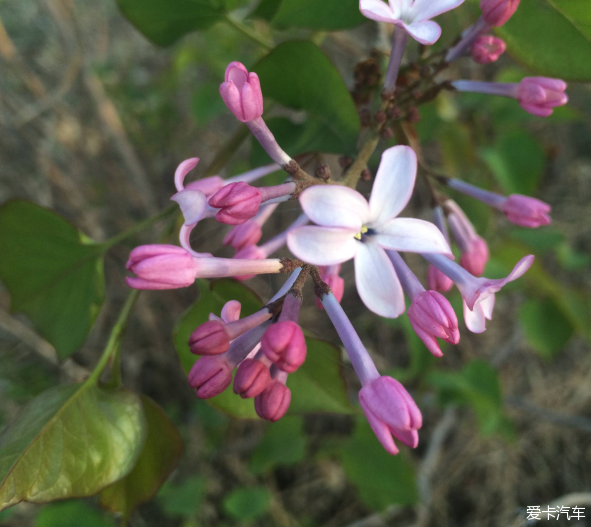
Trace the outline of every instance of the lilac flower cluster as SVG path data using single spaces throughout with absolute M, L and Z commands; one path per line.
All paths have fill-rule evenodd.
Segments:
M 239 302 L 229 301 L 218 316 L 213 314 L 190 335 L 190 352 L 200 356 L 189 374 L 189 384 L 203 400 L 220 394 L 233 383 L 234 392 L 244 398 L 253 398 L 258 416 L 274 422 L 286 413 L 292 396 L 286 381 L 306 359 L 306 343 L 298 318 L 303 299 L 302 288 L 308 276 L 314 280 L 318 306 L 325 310 L 341 339 L 361 383 L 359 401 L 376 435 L 388 453 L 398 453 L 393 437 L 416 448 L 422 420 L 420 411 L 404 387 L 393 378 L 381 376 L 340 304 L 345 284 L 339 273 L 343 262 L 354 260 L 356 289 L 366 308 L 383 317 L 396 318 L 406 311 L 405 295 L 411 300 L 407 315 L 414 330 L 435 357 L 443 356 L 437 339 L 456 345 L 460 339 L 457 316 L 444 294 L 456 285 L 462 295 L 465 324 L 471 332 L 482 332 L 493 311 L 495 296 L 507 283 L 521 277 L 533 263 L 534 256 L 524 256 L 504 280 L 481 277 L 489 257 L 488 247 L 457 203 L 435 192 L 432 222 L 400 216 L 413 194 L 417 174 L 418 156 L 410 146 L 397 146 L 384 150 L 369 199 L 358 193 L 345 177 L 341 182 L 309 175 L 279 145 L 263 119 L 263 94 L 258 76 L 235 61 L 229 65 L 219 91 L 230 112 L 247 125 L 274 163 L 226 180 L 216 176 L 184 184 L 185 178 L 199 163 L 197 157 L 182 162 L 175 174 L 176 193 L 171 199 L 178 203 L 185 219 L 179 234 L 180 245 L 148 245 L 133 249 L 126 267 L 137 276 L 126 278 L 129 286 L 138 289 L 171 289 L 190 286 L 197 278 L 235 277 L 243 281 L 261 273 L 291 273 L 286 283 L 262 310 L 241 319 Z M 409 35 L 425 46 L 436 42 L 442 29 L 430 19 L 461 4 L 460 0 L 360 0 L 360 10 L 367 18 L 395 25 L 392 50 L 382 92 L 385 110 L 396 97 L 397 79 Z M 469 54 L 479 65 L 495 61 L 506 49 L 503 41 L 486 33 L 508 21 L 518 7 L 519 0 L 481 0 L 482 17 L 464 33 L 443 59 L 443 65 Z M 516 85 L 461 80 L 450 83 L 456 90 L 488 93 L 516 98 L 525 110 L 537 116 L 550 116 L 553 108 L 566 103 L 565 83 L 557 79 L 527 78 Z M 427 174 L 436 183 L 477 199 L 502 212 L 514 224 L 534 228 L 550 223 L 550 206 L 536 199 L 520 195 L 502 196 L 455 179 Z M 235 248 L 235 258 L 218 258 L 192 250 L 189 235 L 202 219 L 213 218 L 232 227 L 222 242 Z M 286 230 L 259 246 L 263 225 L 282 202 L 297 199 L 304 213 Z M 399 253 L 420 253 L 429 263 L 426 290 Z M 258 179 L 281 168 L 288 174 L 284 184 L 259 188 L 251 185 Z M 285 245 L 297 259 L 278 259 L 271 256 Z M 457 264 L 450 248 L 449 231 L 461 254 Z

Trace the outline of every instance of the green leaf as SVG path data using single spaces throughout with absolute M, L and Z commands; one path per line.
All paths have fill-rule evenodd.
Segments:
M 37 515 L 35 521 L 35 527 L 115 527 L 115 522 L 113 518 L 82 501 L 70 501 L 66 502 L 50 504 L 42 508 Z
M 545 163 L 545 155 L 542 146 L 532 135 L 522 131 L 517 131 L 502 136 L 494 148 L 482 149 L 481 155 L 505 192 L 509 193 L 532 194 L 536 191 L 543 174 Z
M 305 458 L 306 448 L 306 439 L 302 431 L 303 421 L 301 417 L 288 415 L 275 423 L 268 423 L 265 434 L 253 452 L 250 459 L 250 467 L 253 473 L 258 474 L 265 473 L 274 470 L 277 466 L 288 465 L 293 465 L 301 462 Z
M 0 439 L 0 510 L 23 501 L 42 503 L 58 499 L 91 496 L 128 474 L 134 466 L 140 453 L 145 435 L 145 421 L 139 397 L 129 391 L 105 389 L 91 383 L 57 387 L 42 394 L 28 405 L 13 425 Z
M 548 359 L 552 358 L 563 349 L 573 335 L 574 331 L 574 327 L 553 300 L 548 298 L 542 301 L 536 300 L 530 300 L 520 306 L 519 315 L 519 319 L 527 341 L 539 354 Z
M 166 483 L 159 494 L 158 499 L 160 506 L 165 513 L 172 517 L 191 517 L 196 515 L 200 508 L 207 492 L 207 479 L 202 476 L 192 476 L 178 484 Z
M 359 26 L 368 20 L 360 14 L 358 0 L 323 0 L 319 2 L 315 0 L 283 0 L 271 24 L 280 27 L 293 27 L 318 30 L 326 30 L 331 31 L 348 29 Z
M 345 383 L 342 374 L 342 362 L 340 350 L 332 344 L 322 340 L 306 337 L 307 351 L 306 361 L 296 372 L 288 377 L 287 384 L 292 393 L 292 397 L 289 411 L 293 413 L 331 413 L 352 414 L 354 410 L 347 396 Z
M 285 118 L 270 118 L 266 122 L 278 142 L 284 150 L 294 157 L 304 153 L 318 152 L 338 154 L 342 152 L 343 146 L 341 139 L 330 130 L 326 128 L 322 122 L 310 116 L 304 124 L 296 124 Z M 250 162 L 252 166 L 260 166 L 269 163 L 269 157 L 258 141 L 253 140 Z
M 26 313 L 42 336 L 54 345 L 60 358 L 64 359 L 77 350 L 85 340 L 95 320 L 104 299 L 103 248 L 90 242 L 71 224 L 51 211 L 27 201 L 18 200 L 6 203 L 0 209 L 0 277 L 12 296 L 12 311 Z
M 355 433 L 341 453 L 343 467 L 348 478 L 359 490 L 359 497 L 370 509 L 381 510 L 393 504 L 411 505 L 417 502 L 418 496 L 413 468 L 403 449 L 397 456 L 392 456 L 385 451 L 373 433 L 365 418 L 358 418 Z
M 152 499 L 177 465 L 184 450 L 182 438 L 176 428 L 159 405 L 145 395 L 140 395 L 147 426 L 146 439 L 139 458 L 133 470 L 124 478 L 103 490 L 101 494 L 101 504 L 105 507 L 124 516 L 129 518 L 137 506 Z
M 264 95 L 292 109 L 307 111 L 318 123 L 318 135 L 338 139 L 341 146 L 341 153 L 354 153 L 360 126 L 359 116 L 349 92 L 339 73 L 327 57 L 310 41 L 289 41 L 281 44 L 266 56 L 253 68 L 259 75 Z M 316 6 L 321 4 L 316 2 Z
M 186 34 L 194 31 L 207 29 L 225 18 L 227 10 L 235 7 L 222 0 L 116 0 L 120 10 L 127 19 L 147 38 L 157 45 L 162 46 L 169 46 Z
M 228 279 L 214 281 L 211 285 L 205 280 L 198 280 L 199 298 L 196 303 L 185 312 L 177 322 L 174 332 L 174 342 L 184 370 L 188 373 L 198 358 L 189 351 L 188 341 L 191 333 L 201 324 L 208 320 L 209 313 L 213 312 L 219 316 L 222 308 L 228 300 L 237 300 L 242 304 L 241 317 L 247 316 L 262 308 L 262 302 L 258 296 L 247 287 L 236 280 Z M 241 418 L 257 418 L 252 399 L 243 399 L 233 393 L 231 385 L 227 390 L 218 396 L 208 400 L 210 404 L 234 417 Z
M 578 0 L 521 0 L 519 7 L 509 22 L 496 30 L 506 42 L 510 53 L 519 61 L 539 74 L 571 81 L 591 81 L 591 75 L 591 14 L 591 7 L 589 2 Z
M 271 498 L 268 491 L 262 487 L 252 487 L 250 488 L 241 488 L 234 491 L 225 497 L 223 504 L 225 512 L 234 519 L 239 520 L 243 522 L 260 518 L 266 514 L 270 504 Z
M 261 0 L 257 7 L 250 16 L 256 18 L 260 18 L 267 21 L 271 21 L 272 19 L 277 13 L 281 5 L 282 0 Z

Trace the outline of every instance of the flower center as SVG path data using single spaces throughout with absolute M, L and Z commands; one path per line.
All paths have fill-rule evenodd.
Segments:
M 354 236 L 355 239 L 360 240 L 362 239 L 362 235 L 367 233 L 369 231 L 368 227 L 364 226 L 362 226 L 360 232 L 359 232 L 356 234 Z

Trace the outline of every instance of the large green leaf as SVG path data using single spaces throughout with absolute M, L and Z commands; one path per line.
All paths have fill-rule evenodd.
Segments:
M 224 18 L 228 10 L 236 7 L 236 0 L 116 0 L 119 7 L 124 16 L 145 36 L 154 43 L 161 46 L 170 45 L 186 34 L 194 31 L 207 29 Z
M 266 514 L 271 502 L 271 497 L 268 490 L 263 487 L 243 487 L 235 490 L 225 497 L 223 505 L 226 513 L 231 517 L 242 522 L 248 522 L 260 518 Z
M 18 200 L 9 202 L 0 207 L 0 277 L 12 296 L 12 310 L 25 312 L 38 330 L 56 349 L 61 359 L 74 353 L 85 340 L 104 299 L 103 248 L 88 241 L 73 225 L 51 211 L 27 201 Z
M 128 474 L 136 463 L 144 441 L 145 423 L 142 406 L 138 396 L 128 391 L 101 388 L 93 384 L 79 384 L 58 387 L 42 394 L 28 405 L 16 421 L 0 439 L 0 510 L 23 501 L 41 503 L 63 498 L 91 496 Z
M 321 30 L 340 30 L 352 28 L 361 25 L 368 20 L 360 14 L 358 0 L 308 0 L 283 0 L 271 24 L 281 27 L 294 27 Z
M 521 62 L 539 74 L 575 81 L 591 81 L 591 73 L 591 4 L 586 0 L 521 0 L 520 6 L 509 22 L 496 30 L 506 41 L 510 53 Z
M 293 109 L 307 111 L 319 124 L 317 134 L 337 138 L 341 145 L 341 153 L 354 153 L 360 126 L 359 117 L 352 99 L 339 73 L 327 57 L 310 41 L 289 41 L 281 44 L 261 60 L 254 68 L 260 77 L 263 93 L 267 97 Z
M 134 468 L 126 477 L 103 490 L 101 494 L 101 505 L 128 518 L 139 504 L 144 503 L 152 499 L 179 462 L 184 447 L 182 439 L 177 429 L 159 405 L 145 395 L 141 395 L 141 399 L 147 426 L 146 439 L 139 458 Z
M 348 478 L 358 489 L 360 498 L 370 509 L 381 510 L 393 504 L 410 505 L 416 503 L 418 496 L 415 479 L 414 470 L 404 451 L 406 447 L 399 442 L 402 451 L 396 456 L 389 455 L 383 448 L 375 436 L 365 418 L 361 417 L 357 421 L 355 432 L 345 447 L 340 453 L 344 470 Z
M 54 503 L 42 507 L 38 514 L 36 515 L 34 527 L 115 527 L 115 520 L 113 516 L 80 500 L 72 500 L 68 501 Z
M 354 411 L 347 396 L 345 383 L 342 374 L 342 362 L 340 350 L 328 342 L 306 336 L 307 352 L 306 362 L 294 373 L 289 376 L 287 384 L 293 394 L 289 411 L 296 413 L 353 413 Z

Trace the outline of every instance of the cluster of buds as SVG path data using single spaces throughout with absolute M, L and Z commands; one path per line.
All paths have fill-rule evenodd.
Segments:
M 341 264 L 354 259 L 356 291 L 368 309 L 381 316 L 395 319 L 406 311 L 405 295 L 411 301 L 407 313 L 413 329 L 434 356 L 442 357 L 441 341 L 455 346 L 460 340 L 458 318 L 444 294 L 455 285 L 462 295 L 464 320 L 469 331 L 481 333 L 492 316 L 496 294 L 508 283 L 522 276 L 533 263 L 534 256 L 524 256 L 504 280 L 482 277 L 489 257 L 489 248 L 457 203 L 433 190 L 433 223 L 400 216 L 414 192 L 418 160 L 413 148 L 398 145 L 383 152 L 369 200 L 354 189 L 361 174 L 368 171 L 363 162 L 347 160 L 343 181 L 333 182 L 327 166 L 310 176 L 280 147 L 263 119 L 263 98 L 259 77 L 237 61 L 230 63 L 219 91 L 229 110 L 248 127 L 274 163 L 228 179 L 213 176 L 185 184 L 185 178 L 199 163 L 196 157 L 182 162 L 175 174 L 176 194 L 171 198 L 179 204 L 185 220 L 179 234 L 179 245 L 144 245 L 132 251 L 126 267 L 136 276 L 126 278 L 129 286 L 139 289 L 172 289 L 189 286 L 198 278 L 234 277 L 243 281 L 259 274 L 290 272 L 290 278 L 262 310 L 240 319 L 241 304 L 232 300 L 193 331 L 188 344 L 192 353 L 200 356 L 189 373 L 189 383 L 200 399 L 215 397 L 231 386 L 241 398 L 252 398 L 259 417 L 275 422 L 287 412 L 291 398 L 287 380 L 306 360 L 306 340 L 298 322 L 304 283 L 309 276 L 313 277 L 318 307 L 325 310 L 341 340 L 361 383 L 359 402 L 375 434 L 388 453 L 398 453 L 394 439 L 416 448 L 423 417 L 413 399 L 398 381 L 381 375 L 341 306 L 346 281 L 340 276 Z M 474 91 L 513 97 L 531 114 L 545 116 L 567 101 L 564 81 L 539 77 L 523 79 L 519 84 L 500 84 L 460 80 L 435 84 L 436 74 L 461 56 L 469 55 L 481 65 L 495 61 L 506 49 L 503 41 L 486 33 L 510 20 L 520 0 L 481 0 L 482 17 L 466 30 L 440 63 L 414 69 L 421 83 L 426 78 L 433 83 L 422 92 L 403 92 L 413 104 L 432 99 L 446 85 L 461 91 Z M 419 118 L 416 106 L 401 106 L 397 85 L 398 75 L 409 36 L 426 46 L 438 40 L 442 29 L 430 19 L 461 4 L 463 0 L 416 0 L 412 2 L 360 0 L 360 10 L 367 18 L 395 25 L 388 69 L 384 76 L 381 104 L 374 115 L 375 136 L 390 137 L 388 122 L 404 117 L 411 122 Z M 481 201 L 501 211 L 510 222 L 533 229 L 550 223 L 550 207 L 537 199 L 519 195 L 503 196 L 457 180 L 429 173 L 432 185 L 441 185 Z M 219 258 L 192 250 L 190 235 L 203 218 L 213 218 L 232 227 L 222 242 L 235 250 L 235 258 Z M 264 225 L 281 203 L 297 198 L 303 212 L 290 227 L 260 245 Z M 368 94 L 381 76 L 374 59 L 357 68 L 357 80 L 362 104 L 369 104 Z M 401 252 L 419 253 L 429 264 L 426 290 L 402 257 Z M 252 186 L 257 179 L 281 169 L 288 173 L 284 184 L 266 187 Z M 286 245 L 298 260 L 270 257 Z M 461 254 L 457 263 L 449 245 L 452 237 Z M 361 164 L 357 178 L 348 177 Z

